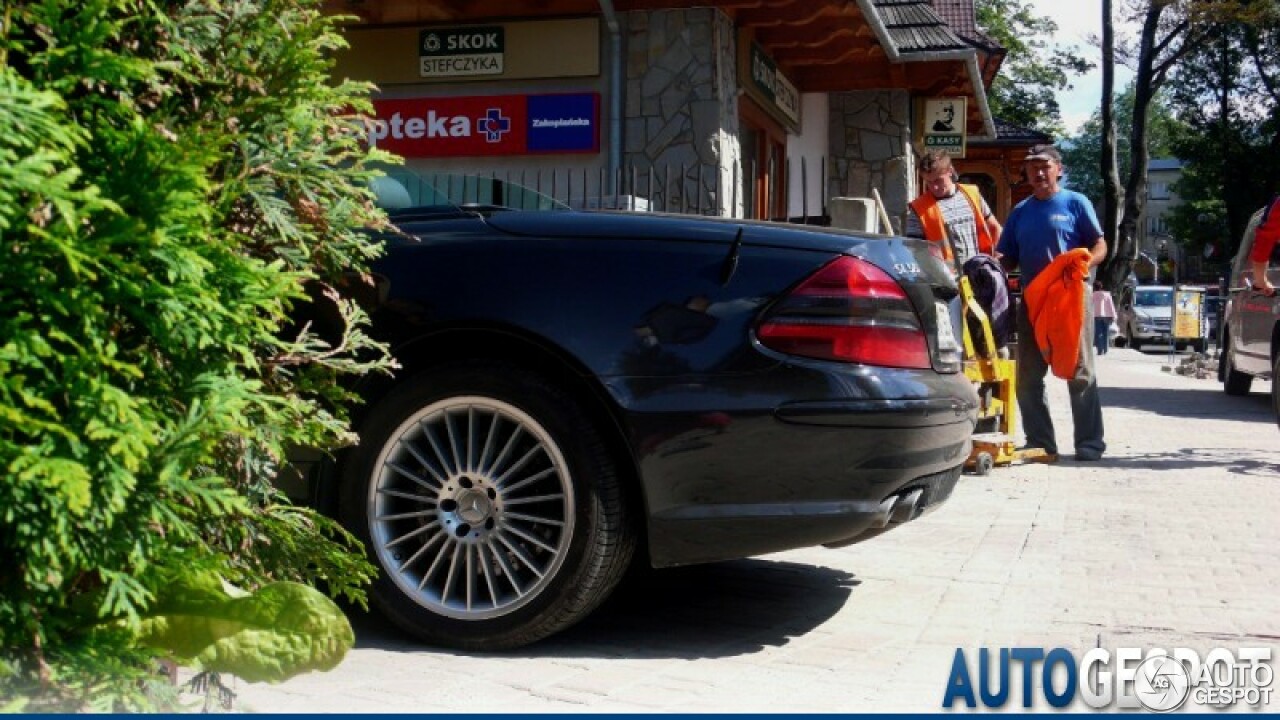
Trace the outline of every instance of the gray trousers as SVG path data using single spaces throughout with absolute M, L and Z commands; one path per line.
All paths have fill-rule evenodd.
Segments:
M 1056 455 L 1058 448 L 1048 405 L 1044 380 L 1050 369 L 1037 345 L 1034 332 L 1028 317 L 1025 303 L 1020 300 L 1016 316 L 1017 340 L 1016 390 L 1028 447 L 1038 447 Z M 1089 295 L 1084 293 L 1084 321 L 1081 328 L 1080 350 L 1074 378 L 1068 384 L 1074 429 L 1074 445 L 1076 450 L 1089 449 L 1103 453 L 1106 448 L 1100 399 L 1097 387 L 1092 344 L 1093 326 Z

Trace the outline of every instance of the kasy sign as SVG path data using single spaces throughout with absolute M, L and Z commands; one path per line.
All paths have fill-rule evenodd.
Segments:
M 943 97 L 923 100 L 922 135 L 923 145 L 926 150 L 941 150 L 954 157 L 964 158 L 966 154 L 967 97 Z
M 370 144 L 406 157 L 431 157 L 517 155 L 548 153 L 590 153 L 599 150 L 599 95 L 595 93 L 573 94 L 525 95 L 374 100 L 376 116 L 370 130 Z

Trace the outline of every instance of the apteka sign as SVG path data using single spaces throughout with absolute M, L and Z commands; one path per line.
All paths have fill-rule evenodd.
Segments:
M 386 99 L 374 101 L 376 115 L 370 130 L 370 144 L 407 157 L 438 157 L 518 155 L 549 153 L 593 153 L 599 150 L 599 112 L 600 98 L 598 93 L 482 96 L 433 98 Z

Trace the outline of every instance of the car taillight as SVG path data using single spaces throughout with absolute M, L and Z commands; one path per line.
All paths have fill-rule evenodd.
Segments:
M 826 265 L 785 296 L 770 310 L 756 330 L 762 345 L 782 353 L 818 359 L 901 368 L 929 368 L 931 363 L 925 334 L 907 296 L 901 286 L 884 271 L 860 259 L 844 256 Z

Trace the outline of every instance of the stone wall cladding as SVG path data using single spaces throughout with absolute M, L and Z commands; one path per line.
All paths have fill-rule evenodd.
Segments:
M 637 188 L 629 188 L 629 179 L 624 180 L 624 192 L 647 197 L 655 207 L 700 209 L 709 214 L 725 214 L 729 200 L 718 189 L 727 186 L 741 155 L 738 143 L 738 121 L 735 35 L 732 21 L 720 11 L 708 7 L 684 10 L 626 12 L 627 53 L 626 60 L 626 142 L 623 161 L 627 174 L 632 167 L 638 170 Z M 648 168 L 654 168 L 655 188 L 648 187 Z M 670 176 L 670 186 L 662 179 Z
M 828 166 L 828 197 L 872 197 L 872 188 L 879 188 L 889 214 L 895 222 L 899 222 L 913 193 L 914 158 L 911 152 L 910 97 L 906 91 L 889 90 L 834 93 L 829 95 L 829 149 L 832 160 Z

